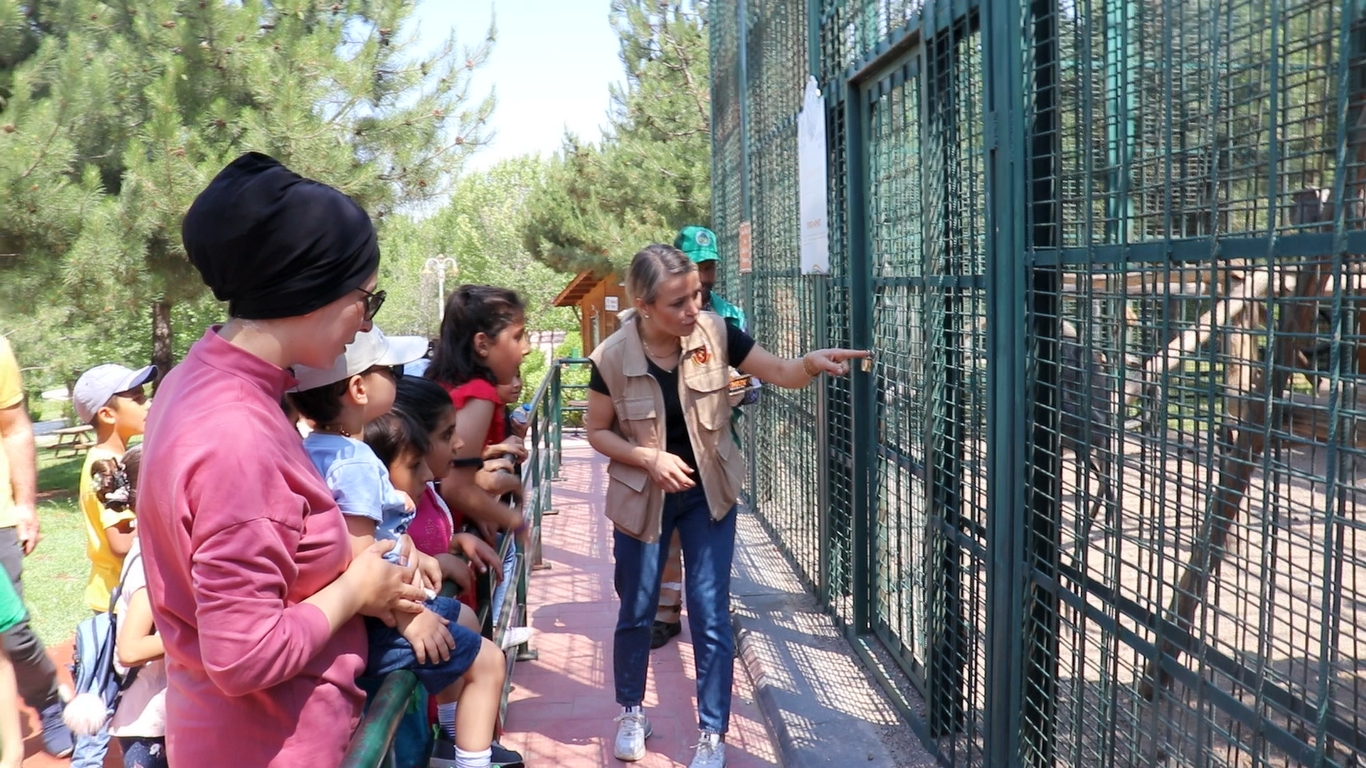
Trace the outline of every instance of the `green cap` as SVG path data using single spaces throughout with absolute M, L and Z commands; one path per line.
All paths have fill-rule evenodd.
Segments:
M 719 261 L 716 235 L 709 229 L 699 226 L 687 226 L 680 231 L 674 243 L 675 247 L 689 257 L 692 262 L 698 264 L 708 261 Z

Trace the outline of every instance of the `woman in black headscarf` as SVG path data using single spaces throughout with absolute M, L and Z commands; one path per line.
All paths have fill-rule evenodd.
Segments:
M 385 296 L 375 288 L 379 255 L 374 228 L 365 212 L 339 191 L 295 174 L 270 157 L 249 153 L 226 167 L 197 198 L 184 219 L 182 235 L 187 254 L 217 298 L 228 302 L 228 323 L 210 329 L 162 383 L 148 421 L 139 491 L 139 530 L 151 599 L 168 660 L 167 751 L 172 765 L 238 764 L 260 766 L 338 766 L 364 701 L 355 679 L 364 666 L 367 639 L 360 614 L 392 619 L 393 610 L 420 610 L 421 591 L 406 583 L 407 571 L 381 559 L 390 543 L 378 544 L 352 559 L 350 538 L 332 495 L 301 447 L 298 433 L 277 404 L 293 382 L 292 365 L 328 368 L 359 331 L 368 329 Z

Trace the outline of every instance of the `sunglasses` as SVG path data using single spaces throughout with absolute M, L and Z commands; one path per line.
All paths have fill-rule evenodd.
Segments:
M 364 371 L 362 375 L 374 373 L 383 373 L 389 375 L 396 381 L 404 378 L 404 365 L 376 365 Z
M 368 321 L 373 320 L 376 315 L 385 302 L 386 296 L 386 292 L 382 290 L 372 292 L 360 287 L 356 288 L 364 295 L 364 318 Z

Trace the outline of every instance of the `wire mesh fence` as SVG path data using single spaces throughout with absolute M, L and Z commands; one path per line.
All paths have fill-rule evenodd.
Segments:
M 753 505 L 849 632 L 884 645 L 926 700 L 911 721 L 946 765 L 1191 766 L 1366 765 L 1366 543 L 1358 513 L 1366 486 L 1366 1 L 1345 0 L 818 0 L 712 3 L 716 229 L 733 246 L 742 222 L 753 226 L 752 272 L 741 275 L 729 259 L 724 286 L 749 309 L 756 338 L 781 355 L 833 344 L 871 347 L 873 370 L 792 395 L 769 389 L 749 425 Z M 802 276 L 798 269 L 796 116 L 806 75 L 816 75 L 826 99 L 831 275 Z
M 1358 613 L 1366 553 L 1357 548 L 1357 509 L 1366 486 L 1366 443 L 1355 433 L 1363 419 L 1363 292 L 1360 205 L 1366 147 L 1356 132 L 1361 116 L 1362 5 L 1324 2 L 1067 3 L 1038 16 L 1029 45 L 1057 49 L 1056 62 L 1035 83 L 1054 92 L 1042 108 L 1055 111 L 1056 220 L 1033 221 L 1036 239 L 1057 243 L 1038 254 L 1056 269 L 1051 295 L 1029 298 L 1056 311 L 1045 323 L 1058 330 L 1055 462 L 1062 469 L 1053 503 L 1060 516 L 1056 677 L 1061 681 L 1051 748 L 1075 764 L 1251 765 L 1356 764 L 1366 754 L 1361 703 L 1366 616 Z

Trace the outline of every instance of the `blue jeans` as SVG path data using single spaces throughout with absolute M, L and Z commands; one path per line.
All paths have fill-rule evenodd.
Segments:
M 650 630 L 656 614 L 662 572 L 668 553 L 667 544 L 676 528 L 680 535 L 685 571 L 685 593 L 697 675 L 699 729 L 724 735 L 728 730 L 733 677 L 734 641 L 730 616 L 730 580 L 735 538 L 735 508 L 719 521 L 712 520 L 704 491 L 699 487 L 665 496 L 661 534 L 657 541 L 649 544 L 614 530 L 615 588 L 621 603 L 614 638 L 614 675 L 617 703 L 624 707 L 638 706 L 644 697 L 650 648 Z
M 129 738 L 119 737 L 118 739 L 123 755 L 124 768 L 167 768 L 167 762 L 164 738 L 147 738 L 139 737 Z
M 380 619 L 365 617 L 368 638 L 368 656 L 365 677 L 381 678 L 392 672 L 404 669 L 412 670 L 427 693 L 436 695 L 462 678 L 472 665 L 482 646 L 482 637 L 457 623 L 461 610 L 461 603 L 453 598 L 438 597 L 424 605 L 449 621 L 447 628 L 456 643 L 447 661 L 429 659 L 426 664 L 419 664 L 411 643 L 395 628 L 386 626 Z
M 71 759 L 71 768 L 99 768 L 103 766 L 110 739 L 107 723 L 101 730 L 93 736 L 86 736 L 76 735 L 73 753 Z

